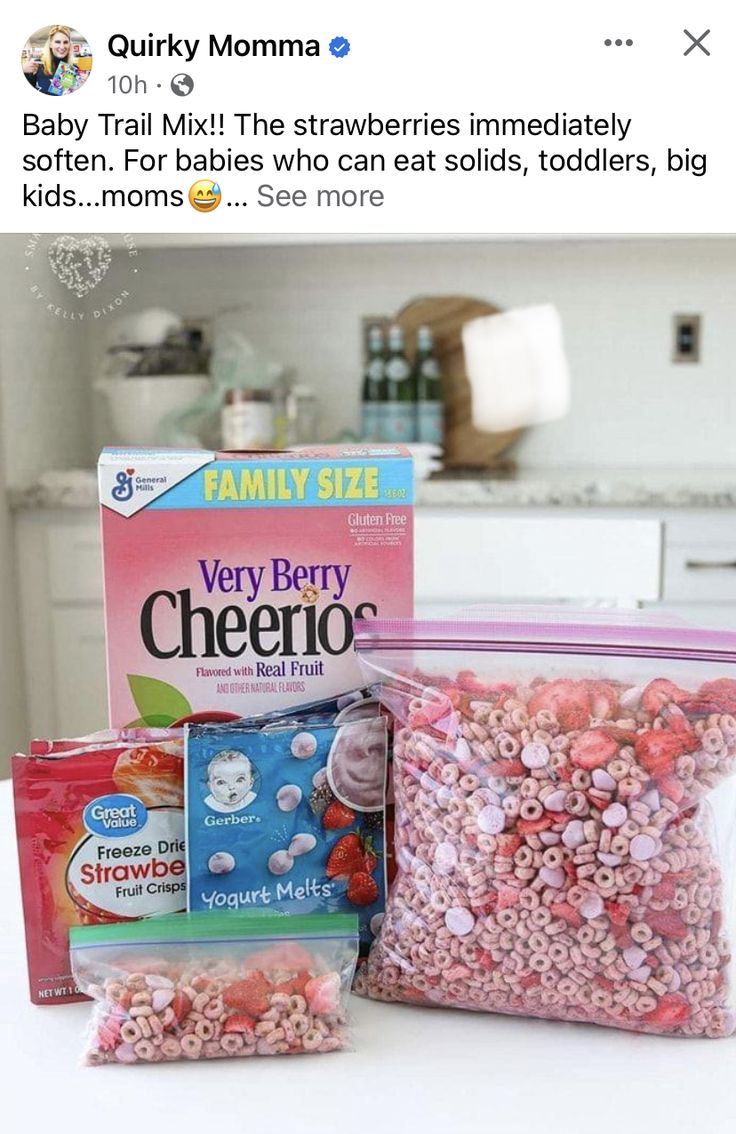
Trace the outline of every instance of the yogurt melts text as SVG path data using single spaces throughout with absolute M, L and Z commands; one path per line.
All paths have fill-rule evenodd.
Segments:
M 270 590 L 275 593 L 292 589 L 300 592 L 305 585 L 310 584 L 322 591 L 333 587 L 332 598 L 338 602 L 345 592 L 351 570 L 351 564 L 293 564 L 289 559 L 281 557 L 270 560 L 269 576 Z M 259 596 L 267 570 L 266 565 L 226 565 L 218 558 L 213 560 L 199 559 L 198 563 L 207 592 L 236 593 L 245 594 L 247 603 L 254 602 Z

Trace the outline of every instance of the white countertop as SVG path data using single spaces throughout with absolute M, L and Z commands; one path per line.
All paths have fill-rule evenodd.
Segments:
M 498 508 L 553 507 L 566 508 L 736 508 L 736 468 L 640 467 L 599 468 L 571 467 L 547 468 L 524 466 L 507 473 L 447 472 L 417 484 L 417 507 L 475 507 Z M 8 495 L 13 509 L 94 508 L 97 504 L 97 478 L 93 469 L 46 473 L 37 483 L 25 488 L 11 488 Z
M 250 1130 L 257 1134 L 369 1134 L 376 1130 L 445 1134 L 475 1131 L 562 1134 L 692 1134 L 699 1129 L 731 1131 L 736 1117 L 736 1040 L 673 1039 L 636 1036 L 606 1028 L 371 1003 L 352 997 L 356 1051 L 337 1055 L 138 1067 L 81 1068 L 78 1059 L 89 1008 L 85 1004 L 33 1008 L 28 999 L 10 784 L 0 786 L 0 955 L 2 959 L 0 1051 L 3 1126 L 13 1134 L 26 1128 L 60 1134 L 112 1134 L 174 1129 L 177 1134 Z

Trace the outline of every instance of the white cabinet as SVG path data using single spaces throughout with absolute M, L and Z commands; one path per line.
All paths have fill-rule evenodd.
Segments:
M 656 519 L 620 518 L 585 514 L 557 516 L 549 510 L 544 514 L 489 512 L 484 509 L 422 508 L 415 512 L 416 603 L 420 604 L 458 603 L 469 604 L 496 601 L 603 601 L 631 604 L 660 598 L 662 524 Z
M 55 733 L 59 736 L 76 736 L 107 726 L 107 706 L 104 623 L 102 605 L 78 605 L 73 606 L 55 605 L 52 609 L 51 635 L 52 641 L 52 674 L 54 685 L 54 701 L 56 709 Z
M 54 511 L 27 510 L 17 513 L 16 528 L 24 670 L 29 724 L 33 737 L 79 736 L 107 726 L 106 668 L 102 598 L 102 571 L 97 509 L 61 509 Z
M 736 630 L 736 545 L 736 524 L 729 511 L 677 511 L 656 515 L 650 510 L 417 508 L 416 513 L 416 602 L 419 615 L 448 614 L 465 606 L 496 601 L 575 601 L 653 605 L 697 623 Z M 107 712 L 100 545 L 97 509 L 28 510 L 19 511 L 16 520 L 25 680 L 31 730 L 35 736 L 79 735 L 107 725 Z

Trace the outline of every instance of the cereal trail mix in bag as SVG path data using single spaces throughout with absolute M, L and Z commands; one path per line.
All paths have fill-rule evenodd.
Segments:
M 385 716 L 379 716 L 376 701 L 352 701 L 336 712 L 327 703 L 307 710 L 302 721 L 270 719 L 265 724 L 189 725 L 186 734 L 186 772 L 189 909 L 194 910 L 238 909 L 248 907 L 272 907 L 291 914 L 321 911 L 360 911 L 361 941 L 367 948 L 384 907 L 383 811 L 385 788 L 387 733 Z
M 606 1024 L 643 1032 L 718 1037 L 735 1031 L 731 977 L 734 803 L 736 748 L 736 634 L 676 628 L 520 622 L 485 623 L 364 623 L 355 640 L 367 672 L 378 678 L 377 694 L 398 719 L 394 750 L 398 876 L 391 890 L 381 932 L 357 981 L 360 990 L 377 998 Z
M 357 957 L 357 918 L 353 915 L 322 915 L 285 918 L 272 914 L 180 914 L 129 925 L 71 929 L 72 968 L 80 987 L 95 1000 L 85 1056 L 86 1064 L 126 1064 L 335 1051 L 349 1047 L 345 1008 Z
M 29 754 L 13 756 L 12 770 L 31 997 L 36 1004 L 62 1003 L 83 998 L 72 977 L 69 959 L 68 933 L 71 926 L 127 920 L 186 909 L 186 889 L 184 831 L 183 736 L 181 731 L 141 729 L 119 732 L 110 730 L 75 740 L 33 741 Z

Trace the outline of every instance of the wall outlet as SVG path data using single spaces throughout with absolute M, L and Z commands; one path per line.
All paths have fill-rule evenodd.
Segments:
M 701 315 L 676 314 L 673 318 L 673 339 L 672 362 L 677 363 L 696 363 L 700 362 L 701 346 Z

